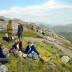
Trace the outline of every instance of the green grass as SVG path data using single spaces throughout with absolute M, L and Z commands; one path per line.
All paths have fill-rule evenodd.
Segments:
M 23 35 L 23 36 L 32 37 L 39 37 L 39 34 L 37 32 L 29 31 L 28 32 L 24 32 Z
M 7 65 L 10 71 L 8 72 L 68 72 L 66 71 L 71 72 L 72 71 L 71 66 L 72 68 L 72 65 L 66 64 L 68 65 L 66 65 L 60 61 L 60 59 L 59 55 L 63 54 L 63 53 L 53 48 L 50 48 L 52 47 L 43 43 L 37 42 L 35 42 L 37 49 L 42 56 L 45 56 L 49 58 L 50 59 L 48 63 L 43 63 L 39 60 L 37 61 L 33 60 L 30 58 L 22 59 L 24 58 L 14 57 L 12 54 L 10 57 L 10 61 Z M 27 43 L 25 43 L 24 46 L 25 47 Z M 25 40 L 24 42 L 26 42 Z M 64 64 L 64 68 L 63 66 Z M 53 66 L 54 65 L 56 66 Z M 66 68 L 68 69 L 65 69 Z
M 39 42 L 35 41 L 35 43 L 36 47 L 39 52 L 41 56 L 45 56 L 49 59 L 48 63 L 45 63 L 39 60 L 34 60 L 30 58 L 22 59 L 24 58 L 16 57 L 12 54 L 11 54 L 9 59 L 10 59 L 9 63 L 6 64 L 7 68 L 8 66 L 9 71 L 7 72 L 72 72 L 72 61 L 71 63 L 63 64 L 65 63 L 61 62 L 60 57 L 64 55 L 63 53 L 54 47 L 53 47 L 50 45 L 44 44 L 43 42 Z M 14 42 L 9 42 L 9 43 L 5 41 L 3 41 L 0 37 L 0 43 L 1 42 L 6 46 L 4 47 L 10 48 L 11 48 L 11 47 Z M 24 39 L 26 40 L 23 39 L 23 48 L 25 48 L 27 44 L 28 40 Z M 26 33 L 30 35 L 29 36 L 32 35 L 34 38 L 33 34 L 35 33 L 30 33 L 30 34 L 28 33 L 30 32 Z M 1 36 L 0 36 L 1 38 L 2 37 L 2 33 Z M 28 35 L 25 35 L 27 36 L 28 36 Z

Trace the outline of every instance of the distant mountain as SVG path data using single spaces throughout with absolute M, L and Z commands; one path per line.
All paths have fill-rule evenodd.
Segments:
M 56 32 L 72 32 L 72 24 L 67 24 L 69 25 L 57 26 L 51 28 L 51 29 Z
M 51 30 L 54 31 L 60 35 L 63 36 L 68 40 L 72 42 L 72 24 L 66 24 L 68 25 L 58 26 L 52 27 Z
M 58 32 L 59 35 L 63 36 L 68 40 L 72 42 L 72 32 Z

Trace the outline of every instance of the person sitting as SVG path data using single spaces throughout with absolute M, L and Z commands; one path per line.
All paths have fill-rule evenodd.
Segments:
M 3 46 L 3 50 L 2 50 L 4 55 L 7 57 L 9 57 L 10 53 L 9 55 L 9 49 L 4 47 Z
M 7 33 L 6 33 L 4 37 L 3 36 L 3 40 L 7 41 L 8 43 L 10 40 Z
M 6 57 L 3 53 L 2 43 L 1 45 L 0 43 L 0 58 L 6 58 Z
M 11 40 L 6 32 L 5 35 L 3 38 L 3 40 L 7 41 L 8 42 L 12 40 L 15 40 L 16 39 L 15 36 L 12 36 Z
M 11 50 L 10 48 L 9 52 L 15 54 L 13 55 L 17 55 L 19 48 L 18 40 L 16 40 L 14 44 L 13 43 Z
M 28 57 L 31 57 L 36 60 L 39 59 L 39 54 L 35 47 L 36 46 L 32 43 L 28 42 L 28 44 L 24 52 L 26 54 L 27 54 Z
M 0 45 L 0 62 L 3 63 L 7 63 L 8 61 L 7 57 L 6 56 L 3 51 L 3 47 L 1 43 Z

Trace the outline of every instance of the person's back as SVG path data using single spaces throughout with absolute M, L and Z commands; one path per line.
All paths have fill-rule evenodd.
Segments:
M 24 52 L 25 54 L 29 54 L 29 53 L 30 48 L 28 44 Z
M 25 50 L 25 53 L 28 54 L 32 53 L 32 51 L 37 52 L 35 53 L 39 54 L 35 47 L 35 45 L 29 42 L 28 43 L 28 44 Z
M 12 21 L 10 19 L 7 26 L 7 30 L 8 36 L 11 40 L 12 39 L 12 35 L 13 31 L 12 26 Z
M 10 19 L 9 22 L 7 25 L 7 33 L 11 33 L 12 35 L 12 29 L 13 31 L 12 26 L 12 21 Z
M 19 24 L 18 27 L 18 34 L 21 34 L 23 32 L 23 28 L 22 24 Z
M 21 23 L 20 26 L 21 32 L 23 32 L 23 27 Z
M 22 38 L 23 27 L 22 24 L 19 24 L 18 27 L 18 32 L 17 32 L 19 40 Z

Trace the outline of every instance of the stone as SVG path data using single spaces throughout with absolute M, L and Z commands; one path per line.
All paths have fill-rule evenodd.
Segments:
M 7 66 L 3 65 L 0 65 L 0 72 L 7 72 L 8 70 Z
M 23 57 L 26 58 L 27 56 L 27 54 L 23 54 Z
M 67 63 L 71 60 L 70 59 L 68 56 L 63 56 L 61 59 L 62 62 Z
M 20 57 L 24 56 L 23 55 L 23 54 L 20 50 L 18 53 L 19 58 Z

